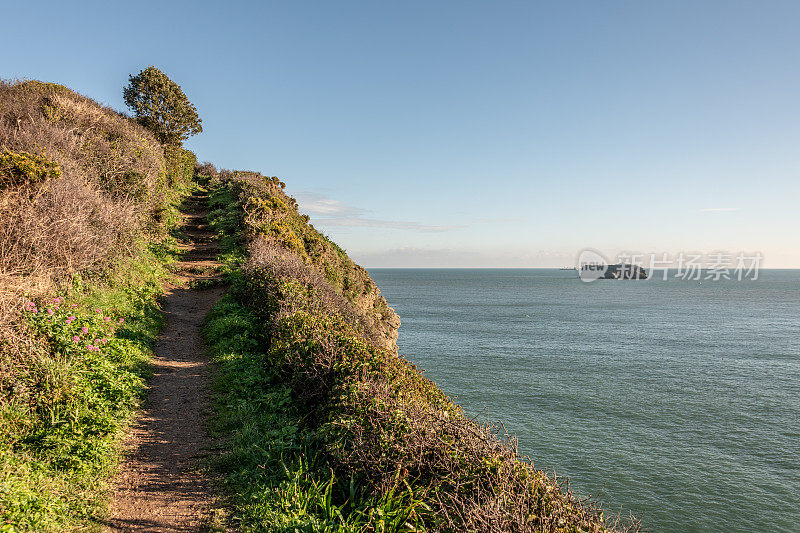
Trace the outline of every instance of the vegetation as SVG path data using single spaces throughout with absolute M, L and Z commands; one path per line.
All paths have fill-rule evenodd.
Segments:
M 229 294 L 220 301 L 210 316 L 205 332 L 210 342 L 214 359 L 220 370 L 215 384 L 217 416 L 215 430 L 226 439 L 226 452 L 217 462 L 216 467 L 226 474 L 225 487 L 236 510 L 237 526 L 246 531 L 335 531 L 340 532 L 413 530 L 421 525 L 420 514 L 423 504 L 404 483 L 387 493 L 376 495 L 356 478 L 339 478 L 326 466 L 319 436 L 303 422 L 302 406 L 292 401 L 292 389 L 281 382 L 281 372 L 267 364 L 256 340 L 262 336 L 258 317 Z
M 61 176 L 61 171 L 58 164 L 41 155 L 31 154 L 25 152 L 17 153 L 5 149 L 0 155 L 0 190 L 11 187 L 53 179 Z
M 297 201 L 283 192 L 285 184 L 276 177 L 266 177 L 254 172 L 225 172 L 212 174 L 220 190 L 212 201 L 212 222 L 222 230 L 223 239 L 234 240 L 240 245 L 252 243 L 256 250 L 284 250 L 301 265 L 302 275 L 314 278 L 319 286 L 324 287 L 328 299 L 336 300 L 340 312 L 361 323 L 361 331 L 379 345 L 391 350 L 396 350 L 397 329 L 400 323 L 399 318 L 388 305 L 366 270 L 354 263 L 340 247 L 309 224 L 309 218 L 297 212 Z
M 163 265 L 166 258 L 143 248 L 136 256 L 122 260 L 110 274 L 93 278 L 75 277 L 71 286 L 65 286 L 58 297 L 29 300 L 23 307 L 24 320 L 14 325 L 14 341 L 25 343 L 24 351 L 4 344 L 0 369 L 0 472 L 0 520 L 14 529 L 36 531 L 60 531 L 86 528 L 104 509 L 104 480 L 112 473 L 118 459 L 118 443 L 143 392 L 150 352 L 162 321 L 158 300 L 166 271 Z
M 199 116 L 196 109 L 183 92 L 181 87 L 153 65 L 143 70 L 138 74 L 129 76 L 129 83 L 124 89 L 123 94 L 125 103 L 134 113 L 138 121 L 146 128 L 151 131 L 162 144 L 178 146 L 190 136 L 202 132 L 202 120 Z
M 359 271 L 340 249 L 311 227 L 276 178 L 241 172 L 208 173 L 215 198 L 211 221 L 230 248 L 232 289 L 212 314 L 205 332 L 221 370 L 217 387 L 217 429 L 225 441 L 225 453 L 218 462 L 243 530 L 313 531 L 601 531 L 621 529 L 618 524 L 608 525 L 598 510 L 518 456 L 514 441 L 494 427 L 477 424 L 385 341 L 392 338 L 377 291 L 365 278 L 353 278 Z M 373 305 L 359 305 L 370 294 Z
M 151 347 L 160 326 L 159 296 L 176 244 L 169 231 L 177 219 L 176 202 L 193 185 L 193 171 L 211 192 L 210 224 L 220 236 L 230 289 L 209 317 L 205 333 L 217 366 L 214 427 L 223 449 L 216 461 L 238 528 L 256 531 L 603 531 L 620 529 L 605 522 L 602 513 L 518 456 L 514 441 L 495 427 L 475 423 L 416 367 L 396 353 L 398 319 L 366 272 L 299 213 L 280 180 L 253 172 L 218 171 L 210 164 L 196 165 L 195 155 L 179 146 L 186 136 L 200 131 L 200 119 L 178 86 L 152 66 L 131 79 L 124 96 L 138 116 L 135 121 L 59 85 L 34 81 L 0 84 L 0 457 L 0 530 L 60 531 L 94 528 L 93 520 L 104 513 L 104 481 L 119 459 L 118 442 L 141 396 Z
M 158 300 L 175 244 L 168 231 L 177 217 L 176 205 L 191 173 L 192 156 L 178 147 L 172 149 L 178 164 L 168 164 L 170 157 L 152 134 L 137 123 L 60 85 L 29 80 L 16 83 L 0 82 L 0 457 L 0 526 L 2 530 L 58 531 L 91 528 L 93 518 L 103 514 L 105 481 L 119 457 L 118 443 L 142 392 L 151 345 L 162 322 Z

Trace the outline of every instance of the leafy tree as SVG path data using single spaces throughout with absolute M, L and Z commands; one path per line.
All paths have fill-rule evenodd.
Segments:
M 196 109 L 183 92 L 180 86 L 167 77 L 162 71 L 152 65 L 135 76 L 129 76 L 129 83 L 123 90 L 124 101 L 133 111 L 137 119 L 143 126 L 152 131 L 162 144 L 171 145 L 179 145 L 190 136 L 202 132 L 202 120 L 199 116 Z

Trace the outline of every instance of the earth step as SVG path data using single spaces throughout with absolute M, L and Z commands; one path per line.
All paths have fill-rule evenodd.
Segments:
M 215 260 L 218 255 L 220 254 L 221 250 L 215 249 L 209 249 L 207 250 L 191 250 L 186 252 L 182 257 L 184 261 L 207 260 Z
M 209 225 L 207 224 L 196 223 L 194 224 L 187 224 L 183 227 L 189 231 L 198 231 L 203 230 L 208 231 Z
M 201 224 L 203 225 L 185 226 L 183 233 L 190 235 L 209 235 L 214 236 L 215 232 L 210 229 L 207 224 Z
M 209 236 L 215 236 L 215 232 L 214 232 L 209 229 L 199 229 L 195 227 L 193 228 L 187 228 L 182 232 L 188 235 Z
M 216 276 L 221 274 L 219 271 L 220 266 L 210 267 L 200 267 L 192 265 L 182 265 L 180 269 L 183 272 L 198 275 Z
M 206 244 L 210 243 L 214 241 L 214 237 L 212 233 L 212 235 L 190 235 L 190 241 L 196 244 Z

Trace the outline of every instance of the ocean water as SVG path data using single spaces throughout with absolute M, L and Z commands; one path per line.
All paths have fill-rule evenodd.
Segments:
M 717 531 L 722 532 L 800 531 L 800 270 L 762 270 L 757 281 L 612 281 L 580 282 L 576 272 L 553 269 L 492 270 L 452 269 L 376 269 L 369 271 L 402 320 L 398 346 L 471 415 L 502 422 L 519 439 L 520 451 L 530 456 L 537 467 L 570 478 L 572 489 L 580 495 L 598 497 L 608 510 L 634 513 L 653 532 Z

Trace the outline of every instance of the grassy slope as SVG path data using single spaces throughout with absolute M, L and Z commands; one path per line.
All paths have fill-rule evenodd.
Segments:
M 0 442 L 2 491 L 0 495 L 0 515 L 9 530 L 56 531 L 92 528 L 91 519 L 102 512 L 104 507 L 104 481 L 112 472 L 119 458 L 118 445 L 142 394 L 153 344 L 162 322 L 158 301 L 162 281 L 167 274 L 164 256 L 143 248 L 139 254 L 121 261 L 117 269 L 99 279 L 75 280 L 72 286 L 58 292 L 63 302 L 40 298 L 36 311 L 25 311 L 27 325 L 40 342 L 27 367 L 17 369 L 17 380 L 34 388 L 34 393 L 26 398 L 34 403 L 23 403 L 12 398 L 0 405 Z M 97 346 L 97 352 L 87 346 Z
M 217 210 L 212 213 L 212 222 L 229 244 L 232 290 L 211 315 L 205 332 L 220 370 L 217 386 L 217 429 L 224 440 L 224 453 L 217 465 L 225 478 L 238 523 L 244 530 L 363 531 L 441 530 L 446 531 L 605 531 L 603 515 L 518 457 L 513 446 L 492 428 L 477 425 L 462 415 L 460 409 L 412 365 L 383 346 L 385 323 L 374 319 L 377 307 L 361 307 L 341 280 L 354 270 L 330 273 L 330 263 L 316 260 L 314 246 L 323 241 L 276 185 L 276 180 L 255 175 L 224 173 L 215 180 Z
M 119 459 L 119 442 L 142 393 L 153 342 L 162 323 L 158 301 L 175 247 L 169 231 L 177 219 L 176 205 L 194 170 L 194 155 L 178 148 L 165 151 L 147 131 L 125 117 L 60 85 L 32 81 L 0 85 L 0 332 L 0 531 L 52 531 L 98 529 L 94 519 L 102 515 L 105 505 L 105 482 Z

